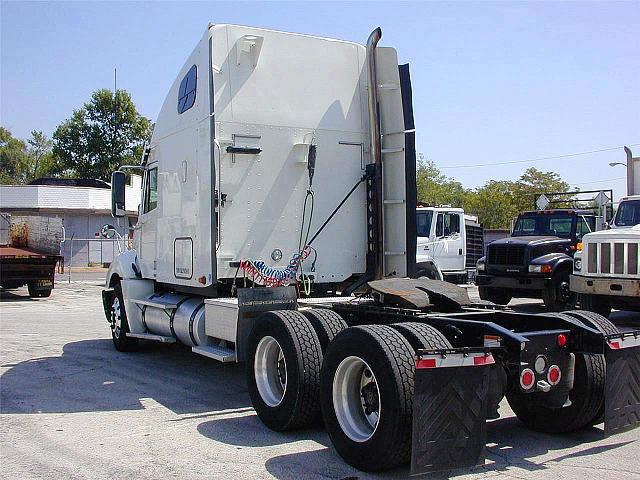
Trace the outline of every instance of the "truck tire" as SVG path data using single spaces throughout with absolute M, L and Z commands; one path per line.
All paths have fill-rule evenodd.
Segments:
M 620 333 L 618 327 L 605 317 L 593 311 L 577 310 L 563 312 L 563 313 L 579 320 L 583 323 L 598 330 L 606 335 L 614 335 Z
M 588 326 L 592 327 L 606 335 L 614 335 L 620 333 L 618 327 L 605 317 L 595 312 L 582 310 L 573 310 L 574 311 L 563 312 L 577 319 Z M 604 401 L 599 411 L 595 418 L 591 422 L 592 425 L 596 425 L 604 421 Z M 606 360 L 604 360 L 604 356 L 602 356 L 606 366 Z
M 500 305 L 507 305 L 511 300 L 513 298 L 511 292 L 507 289 L 491 287 L 484 287 L 482 286 L 478 288 L 480 299 L 488 301 Z
M 328 434 L 336 450 L 347 463 L 363 471 L 377 471 L 391 468 L 409 461 L 411 451 L 411 442 L 415 363 L 415 354 L 409 342 L 397 331 L 387 325 L 368 325 L 348 328 L 339 333 L 328 346 L 322 369 L 320 397 L 323 417 Z
M 580 294 L 578 297 L 579 304 L 583 311 L 587 311 L 594 312 L 604 317 L 609 317 L 612 309 L 610 301 L 604 296 L 587 294 Z
M 553 275 L 547 288 L 542 291 L 542 297 L 544 304 L 548 310 L 557 312 L 574 309 L 576 302 L 576 294 L 570 291 L 569 284 L 569 271 L 562 271 Z
M 415 322 L 404 322 L 389 325 L 394 329 L 400 333 L 411 345 L 415 352 L 421 349 L 448 349 L 452 348 L 451 344 L 443 334 L 433 327 L 426 324 Z
M 110 320 L 112 339 L 115 348 L 119 351 L 126 352 L 135 350 L 138 346 L 138 339 L 126 336 L 130 332 L 127 319 L 124 301 L 120 284 L 118 282 L 113 288 L 110 312 Z
M 320 372 L 322 363 L 322 349 L 317 335 L 308 319 L 298 311 L 284 310 L 263 313 L 256 321 L 247 340 L 247 349 L 246 374 L 249 393 L 254 408 L 258 416 L 265 425 L 274 431 L 286 431 L 310 426 L 317 420 L 319 413 Z
M 322 351 L 325 352 L 327 347 L 329 344 L 339 332 L 347 328 L 347 324 L 346 323 L 339 314 L 331 310 L 319 308 L 317 309 L 313 309 L 305 310 L 301 312 L 311 324 L 319 339 Z
M 45 289 L 36 289 L 36 285 L 32 283 L 27 284 L 29 296 L 31 298 L 46 298 L 50 297 L 52 290 L 51 288 Z
M 551 408 L 542 406 L 531 400 L 531 395 L 525 394 L 518 390 L 507 394 L 507 399 L 516 416 L 529 428 L 533 430 L 548 433 L 566 433 L 576 431 L 596 423 L 604 401 L 606 367 L 603 355 L 585 354 L 575 354 L 574 388 L 569 392 L 570 406 L 559 408 Z

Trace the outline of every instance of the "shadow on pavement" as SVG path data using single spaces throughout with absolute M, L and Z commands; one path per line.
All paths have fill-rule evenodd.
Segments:
M 620 442 L 606 445 L 591 445 L 603 438 L 603 431 L 594 428 L 568 435 L 551 435 L 534 432 L 527 429 L 514 417 L 509 417 L 490 422 L 487 431 L 487 439 L 486 464 L 479 467 L 440 472 L 413 477 L 417 478 L 434 479 L 453 478 L 463 475 L 478 475 L 490 472 L 505 472 L 512 466 L 529 471 L 543 471 L 547 469 L 547 464 L 573 458 L 595 455 L 627 445 L 633 441 Z M 327 476 L 333 478 L 361 478 L 365 477 L 384 478 L 406 478 L 410 475 L 408 466 L 381 473 L 369 474 L 356 470 L 345 463 L 331 447 L 316 450 L 276 456 L 268 460 L 265 465 L 270 474 L 280 479 L 292 479 L 307 475 Z M 555 450 L 576 449 L 580 450 L 567 454 L 563 454 L 541 461 L 538 457 L 550 454 Z M 328 437 L 324 436 L 324 441 L 319 442 L 324 445 L 329 445 Z
M 251 406 L 244 381 L 244 366 L 235 364 L 222 364 L 192 353 L 190 349 L 179 345 L 165 345 L 153 343 L 141 344 L 140 351 L 128 353 L 116 352 L 110 339 L 97 339 L 69 343 L 64 346 L 62 356 L 36 358 L 13 365 L 0 378 L 0 413 L 62 413 L 144 409 L 141 399 L 149 398 L 178 414 L 198 414 L 214 410 L 233 409 Z
M 267 429 L 255 413 L 251 415 L 214 420 L 201 423 L 197 428 L 199 433 L 210 439 L 236 446 L 255 447 L 261 447 L 279 445 L 300 441 L 309 440 L 315 441 L 325 446 L 330 446 L 329 439 L 319 423 L 317 428 L 285 432 L 277 432 Z
M 19 302 L 28 302 L 33 301 L 44 300 L 46 299 L 38 299 L 30 298 L 27 290 L 25 286 L 25 288 L 12 290 L 0 289 L 0 302 L 12 303 Z

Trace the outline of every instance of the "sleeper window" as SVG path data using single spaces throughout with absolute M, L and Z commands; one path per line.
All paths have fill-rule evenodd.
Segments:
M 178 114 L 181 114 L 190 109 L 195 104 L 197 81 L 197 68 L 194 64 L 189 70 L 181 82 L 178 92 L 178 104 L 177 106 Z

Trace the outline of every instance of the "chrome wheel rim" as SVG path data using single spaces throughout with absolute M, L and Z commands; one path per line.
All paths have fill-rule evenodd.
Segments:
M 266 336 L 261 339 L 257 346 L 254 363 L 254 376 L 259 394 L 265 403 L 270 407 L 277 407 L 282 401 L 286 392 L 287 382 L 287 370 L 286 361 L 281 346 L 274 337 Z
M 376 378 L 373 371 L 365 361 L 356 356 L 349 356 L 342 361 L 336 370 L 333 382 L 333 403 L 336 417 L 344 433 L 352 440 L 358 442 L 365 442 L 373 436 L 379 423 L 381 408 L 380 392 Z
M 113 334 L 115 338 L 119 338 L 121 333 L 122 325 L 122 309 L 119 298 L 115 295 L 111 308 L 111 327 Z

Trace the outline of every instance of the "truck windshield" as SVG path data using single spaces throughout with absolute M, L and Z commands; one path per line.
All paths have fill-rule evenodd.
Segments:
M 573 235 L 574 216 L 569 214 L 544 214 L 529 214 L 519 216 L 516 222 L 512 236 L 555 236 L 563 238 L 571 238 Z
M 632 200 L 630 201 L 626 201 L 621 203 L 616 214 L 615 221 L 615 226 L 634 226 L 640 224 L 640 200 Z
M 431 226 L 433 215 L 433 211 L 428 210 L 426 211 L 417 211 L 416 223 L 417 229 L 417 237 L 430 237 Z

